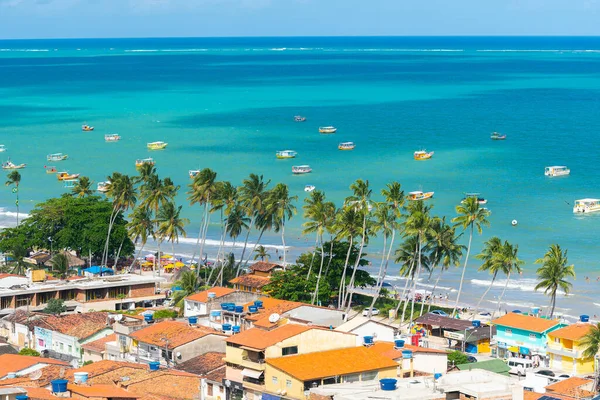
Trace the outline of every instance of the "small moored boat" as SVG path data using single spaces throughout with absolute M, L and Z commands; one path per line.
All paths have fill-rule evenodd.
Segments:
M 68 155 L 61 153 L 53 153 L 55 154 L 51 154 L 47 155 L 47 161 L 59 161 L 66 160 L 68 157 Z
M 140 168 L 142 165 L 146 164 L 155 165 L 155 160 L 154 162 L 153 158 L 146 158 L 144 159 L 137 159 L 135 163 L 136 168 Z
M 569 169 L 565 166 L 552 166 L 548 167 L 545 167 L 545 176 L 554 177 L 561 176 L 565 176 L 570 174 L 570 169 Z
M 0 152 L 5 152 L 7 150 L 5 146 L 6 145 L 0 144 Z
M 414 154 L 414 159 L 417 160 L 426 160 L 431 158 L 434 154 L 434 152 L 426 152 L 425 150 L 421 150 L 419 151 L 415 151 Z
M 417 201 L 426 200 L 432 198 L 434 194 L 434 192 L 413 191 L 408 194 L 408 200 L 413 201 Z
M 506 139 L 506 135 L 503 135 L 497 132 L 493 132 L 490 137 L 493 140 L 504 140 Z
M 200 170 L 189 170 L 188 175 L 189 173 L 189 177 L 193 179 L 194 178 L 200 173 Z
M 312 172 L 312 170 L 310 166 L 308 165 L 302 165 L 300 166 L 293 166 L 292 169 L 293 174 L 307 174 Z
M 292 150 L 284 150 L 282 151 L 277 151 L 276 153 L 276 157 L 279 159 L 287 159 L 294 158 L 297 156 L 297 152 L 296 152 Z
M 297 122 L 302 122 L 306 121 L 306 117 L 298 115 L 296 116 L 294 116 L 294 121 Z
M 97 183 L 97 189 L 96 189 L 98 192 L 105 193 L 108 191 L 110 183 L 110 181 L 103 181 Z
M 9 160 L 2 164 L 2 169 L 8 170 L 21 169 L 26 167 L 26 164 L 15 164 Z
M 115 142 L 120 140 L 121 139 L 120 135 L 116 134 L 106 134 L 104 137 L 106 142 Z
M 341 142 L 343 143 L 339 143 L 338 148 L 340 150 L 353 150 L 356 146 L 354 142 Z
M 481 197 L 480 194 L 481 193 L 464 193 L 465 198 L 460 202 L 463 204 L 464 204 L 467 198 L 476 198 L 478 203 L 478 204 L 483 205 L 487 204 L 487 199 Z
M 47 174 L 52 174 L 57 173 L 57 168 L 54 166 L 46 166 L 44 167 L 45 169 Z
M 310 192 L 314 191 L 316 187 L 313 185 L 306 185 L 304 189 L 305 192 Z
M 82 126 L 82 131 L 93 131 L 94 129 L 95 128 L 86 124 L 85 124 L 83 125 Z
M 76 179 L 81 175 L 79 174 L 69 174 L 68 172 L 64 171 L 62 172 L 58 172 L 57 175 L 57 179 L 61 181 L 68 180 L 72 180 Z
M 153 142 L 147 143 L 147 148 L 150 150 L 161 150 L 167 147 L 168 143 L 160 141 L 155 141 L 157 142 Z
M 332 134 L 336 132 L 337 130 L 338 129 L 332 126 L 326 126 L 324 127 L 319 127 L 319 132 L 323 134 Z
M 587 213 L 600 211 L 600 199 L 594 199 L 589 198 L 585 199 L 576 200 L 573 209 L 573 213 Z

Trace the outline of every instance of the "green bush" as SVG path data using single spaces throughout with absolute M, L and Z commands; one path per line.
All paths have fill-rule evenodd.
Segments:
M 153 317 L 155 320 L 168 318 L 175 318 L 178 316 L 178 312 L 174 310 L 162 309 L 164 310 L 159 310 L 154 313 Z
M 448 365 L 451 366 L 457 365 L 464 364 L 468 363 L 468 356 L 463 353 L 459 351 L 452 351 L 448 353 Z
M 36 356 L 36 357 L 40 356 L 40 353 L 37 351 L 33 349 L 29 348 L 24 348 L 19 351 L 19 355 L 30 356 Z

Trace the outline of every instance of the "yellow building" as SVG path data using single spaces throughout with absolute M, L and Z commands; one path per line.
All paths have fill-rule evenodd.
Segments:
M 267 394 L 293 399 L 302 400 L 307 398 L 306 393 L 311 388 L 323 385 L 338 383 L 366 381 L 372 381 L 378 379 L 396 377 L 399 366 L 397 362 L 380 354 L 372 348 L 362 346 L 350 348 L 326 351 L 307 354 L 270 359 L 266 359 L 265 382 Z
M 569 374 L 579 375 L 593 373 L 594 369 L 594 362 L 593 358 L 584 358 L 583 355 L 585 348 L 581 346 L 581 341 L 586 334 L 590 331 L 592 325 L 588 323 L 576 323 L 548 333 L 548 343 L 547 352 L 549 355 L 550 367 L 562 370 Z

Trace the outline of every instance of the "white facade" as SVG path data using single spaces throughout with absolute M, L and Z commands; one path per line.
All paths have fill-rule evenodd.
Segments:
M 424 372 L 432 374 L 439 373 L 445 374 L 447 370 L 447 353 L 441 353 L 415 352 L 417 353 L 413 353 L 413 369 L 416 371 Z
M 364 340 L 364 336 L 372 336 L 376 342 L 377 341 L 393 342 L 397 331 L 397 329 L 393 327 L 377 321 L 370 320 L 366 317 L 361 316 L 357 316 L 349 321 L 337 327 L 336 330 L 357 335 L 356 340 L 358 345 L 362 345 Z
M 112 329 L 108 328 L 99 331 L 87 338 L 81 340 L 75 337 L 35 326 L 35 348 L 39 353 L 45 350 L 49 350 L 77 359 L 82 359 L 81 345 L 104 337 L 113 333 Z
M 184 316 L 186 317 L 204 315 L 208 313 L 207 305 L 205 302 L 201 302 L 185 299 L 184 302 L 185 306 L 184 307 Z

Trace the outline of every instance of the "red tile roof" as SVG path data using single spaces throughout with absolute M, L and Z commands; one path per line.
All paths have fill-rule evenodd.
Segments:
M 270 277 L 264 277 L 251 274 L 245 274 L 228 281 L 232 284 L 236 285 L 240 285 L 253 288 L 260 289 L 270 283 Z
M 205 303 L 208 301 L 208 293 L 215 293 L 215 298 L 219 298 L 237 291 L 234 289 L 222 287 L 213 287 L 213 288 L 203 291 L 194 294 L 187 297 L 186 300 L 190 300 L 198 302 Z
M 291 337 L 295 336 L 312 329 L 318 329 L 310 326 L 294 324 L 287 324 L 272 330 L 266 331 L 255 328 L 253 328 L 232 336 L 227 339 L 227 343 L 234 344 L 260 350 L 264 349 Z
M 69 384 L 67 388 L 72 392 L 84 397 L 93 398 L 97 397 L 110 398 L 140 398 L 140 395 L 128 391 L 115 385 L 85 385 Z
M 593 325 L 588 323 L 576 323 L 571 325 L 558 329 L 549 333 L 550 336 L 576 341 L 580 340 L 589 332 Z
M 28 387 L 26 389 L 29 399 L 34 400 L 55 400 L 58 398 L 52 394 L 50 390 L 42 388 Z
M 108 317 L 108 313 L 102 312 L 90 312 L 86 313 L 67 314 L 60 316 L 50 316 L 46 318 L 35 321 L 32 325 L 45 329 L 57 332 L 80 339 L 85 339 L 102 330 L 111 327 L 107 325 Z
M 259 261 L 249 266 L 249 268 L 253 271 L 266 272 L 270 272 L 274 269 L 278 268 L 283 269 L 283 266 L 282 266 L 278 264 L 261 261 Z
M 69 365 L 65 362 L 47 358 L 9 354 L 0 355 L 0 379 L 11 372 L 19 373 L 18 372 L 38 364 L 59 365 L 67 366 Z
M 594 393 L 590 391 L 593 387 L 593 380 L 576 377 L 572 377 L 562 381 L 546 386 L 547 395 L 548 394 L 552 396 L 555 393 L 576 398 L 580 398 L 593 397 Z
M 168 348 L 173 349 L 182 345 L 196 340 L 209 335 L 213 335 L 226 336 L 221 333 L 213 329 L 201 326 L 191 327 L 187 323 L 175 321 L 162 321 L 131 333 L 130 337 L 145 343 L 159 346 L 164 348 L 168 340 Z
M 204 376 L 218 369 L 225 367 L 225 360 L 224 362 L 225 353 L 213 352 L 209 352 L 202 355 L 198 356 L 176 365 L 176 369 L 190 373 Z
M 492 321 L 492 324 L 534 332 L 541 333 L 548 331 L 550 329 L 559 325 L 559 320 L 550 320 L 532 316 L 528 316 L 518 313 L 509 313 Z
M 112 335 L 108 335 L 103 338 L 93 341 L 87 343 L 81 346 L 83 349 L 92 351 L 97 352 L 104 352 L 106 348 L 106 343 L 116 341 L 117 339 L 117 335 L 115 334 L 110 334 Z

